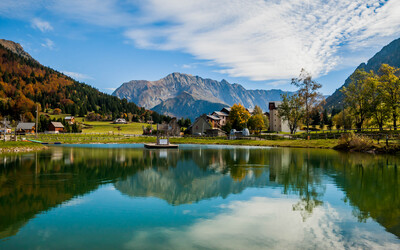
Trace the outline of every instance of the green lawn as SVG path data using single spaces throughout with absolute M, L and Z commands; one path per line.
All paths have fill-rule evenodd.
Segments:
M 83 125 L 84 123 L 82 133 L 101 133 L 120 134 L 118 133 L 125 134 L 131 134 L 140 135 L 143 133 L 142 126 L 147 126 L 150 124 L 144 123 L 135 123 L 135 122 L 127 124 L 114 124 L 110 121 L 84 121 L 85 117 L 75 117 L 75 121 Z M 64 118 L 71 115 L 69 114 L 60 114 L 58 115 L 48 114 L 52 120 L 54 117 L 55 119 Z M 119 126 L 122 130 L 117 130 Z M 154 129 L 157 125 L 153 125 Z M 44 115 L 47 113 L 40 113 Z
M 222 138 L 202 138 L 183 137 L 179 138 L 171 138 L 170 142 L 174 144 L 209 144 L 232 145 L 264 146 L 283 147 L 315 148 L 332 148 L 337 145 L 337 140 L 332 139 L 324 140 L 290 140 L 286 139 L 278 140 L 229 140 Z M 131 136 L 99 134 L 69 134 L 49 135 L 44 134 L 38 136 L 37 140 L 50 143 L 55 142 L 59 142 L 68 144 L 81 143 L 79 144 L 92 143 L 145 143 L 156 142 L 156 137 L 138 136 Z M 25 136 L 30 139 L 35 139 L 35 136 Z
M 21 136 L 27 139 L 37 140 L 42 142 L 46 142 L 50 143 L 59 142 L 66 144 L 73 144 L 80 143 L 78 144 L 95 143 L 140 143 L 153 142 L 156 140 L 155 137 L 131 137 L 122 135 L 114 134 L 106 134 L 102 133 L 98 134 L 85 134 L 40 134 L 36 139 L 35 135 L 29 135 Z
M 171 138 L 169 142 L 176 144 L 214 144 L 233 145 L 237 145 L 260 146 L 285 147 L 311 148 L 332 148 L 337 145 L 337 140 L 333 139 L 313 140 L 286 140 L 288 139 L 280 140 L 236 140 L 216 139 L 210 138 L 212 139 L 192 138 Z
M 150 125 L 146 123 L 138 123 L 118 124 L 114 124 L 109 121 L 107 122 L 101 121 L 97 122 L 91 122 L 85 121 L 84 123 L 84 127 L 88 127 L 89 124 L 89 128 L 84 128 L 81 133 L 108 133 L 113 134 L 111 133 L 118 134 L 130 134 L 141 135 L 143 132 L 142 127 Z M 153 128 L 157 127 L 153 124 Z M 121 130 L 117 130 L 119 126 Z

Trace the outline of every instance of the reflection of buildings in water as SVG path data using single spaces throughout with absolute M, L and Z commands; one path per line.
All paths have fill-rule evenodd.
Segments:
M 236 161 L 237 157 L 236 147 L 235 149 L 234 147 L 234 149 L 230 151 L 231 159 L 234 161 Z
M 270 174 L 269 176 L 269 180 L 272 181 L 279 183 L 280 181 L 280 174 L 278 173 L 284 172 L 288 172 L 289 170 L 290 163 L 291 159 L 290 149 L 288 148 L 282 148 L 278 149 L 274 149 L 270 151 L 269 156 L 269 166 L 270 166 L 269 170 Z M 279 150 L 279 153 L 276 151 Z
M 160 149 L 162 150 L 159 150 L 159 157 L 162 158 L 167 158 L 168 152 L 168 151 L 164 149 Z
M 243 154 L 244 152 L 244 159 L 246 163 L 248 163 L 250 158 L 250 149 L 249 148 L 245 148 Z
M 155 167 L 156 168 L 171 167 L 175 167 L 177 163 L 180 156 L 180 152 L 179 149 L 172 149 L 154 150 L 144 149 L 142 152 L 142 156 L 144 167 L 149 168 Z
M 250 150 L 248 147 L 242 148 L 238 148 L 234 147 L 233 149 L 230 149 L 230 153 L 231 159 L 235 162 L 239 160 L 243 161 L 246 163 L 248 163 L 250 159 Z
M 212 156 L 208 165 L 208 168 L 211 169 L 217 173 L 221 173 L 225 170 L 227 166 L 226 167 L 226 162 L 224 158 L 221 150 L 217 150 L 218 154 Z
M 75 149 L 71 148 L 69 156 L 69 163 L 72 164 L 74 163 L 74 150 Z
M 35 159 L 35 154 L 33 153 L 30 153 L 26 154 L 8 155 L 4 155 L 0 157 L 0 164 L 4 165 L 3 166 L 3 170 L 6 170 L 14 166 L 12 165 L 16 162 L 25 163 L 30 165 L 34 163 Z M 1 170 L 0 172 L 1 174 Z
M 126 162 L 126 157 L 124 153 L 120 154 L 119 154 L 115 156 L 116 163 L 117 162 L 122 163 Z
M 54 147 L 51 152 L 51 160 L 54 161 L 58 161 L 63 159 L 63 148 L 59 147 Z

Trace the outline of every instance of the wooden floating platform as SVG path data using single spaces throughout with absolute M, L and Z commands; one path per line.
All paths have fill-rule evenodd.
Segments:
M 166 144 L 162 145 L 154 143 L 147 143 L 149 144 L 144 144 L 144 147 L 150 149 L 169 149 L 178 148 L 178 145 L 174 144 Z

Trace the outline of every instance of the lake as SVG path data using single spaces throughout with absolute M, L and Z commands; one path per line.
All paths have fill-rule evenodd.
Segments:
M 165 150 L 145 150 L 142 145 L 95 144 L 91 145 L 73 145 L 55 146 L 43 152 L 6 155 L 0 155 L 0 249 L 237 249 L 310 249 L 367 248 L 400 249 L 400 157 L 339 152 L 332 150 L 202 145 L 181 145 L 179 149 Z

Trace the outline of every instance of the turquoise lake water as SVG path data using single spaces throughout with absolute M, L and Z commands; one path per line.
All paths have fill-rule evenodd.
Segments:
M 400 175 L 399 171 L 400 157 L 351 153 L 342 153 L 332 150 L 228 146 L 183 145 L 177 150 L 149 150 L 140 145 L 97 144 L 93 145 L 63 145 L 43 152 L 5 155 L 0 155 L 0 249 L 311 249 L 339 249 L 343 248 L 384 249 L 400 249 Z

